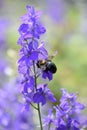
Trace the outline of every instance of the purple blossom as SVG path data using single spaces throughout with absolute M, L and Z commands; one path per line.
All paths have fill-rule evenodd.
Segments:
M 46 123 L 43 125 L 48 125 L 46 126 L 51 125 L 51 123 L 54 123 L 54 114 L 52 109 L 49 109 L 48 111 L 48 115 L 46 117 L 44 121 Z
M 80 130 L 80 128 L 81 128 L 85 125 L 81 123 L 80 120 L 81 111 L 85 109 L 83 108 L 85 108 L 83 104 L 77 102 L 77 96 L 73 93 L 69 93 L 64 89 L 60 90 L 62 91 L 62 96 L 60 100 L 60 104 L 54 107 L 53 110 L 55 110 L 56 115 L 53 116 L 52 109 L 50 111 L 48 114 L 48 115 L 45 119 L 45 125 L 50 125 L 50 121 L 53 125 L 54 123 L 54 126 L 55 130 Z
M 27 110 L 28 112 L 30 109 L 30 105 L 32 104 L 33 100 L 33 95 L 34 95 L 32 91 L 31 90 L 27 93 L 23 93 L 25 100 L 25 104 L 22 110 L 23 111 Z
M 54 79 L 53 78 L 53 74 L 49 71 L 45 71 L 45 69 L 42 73 L 42 77 L 45 79 L 48 78 L 50 80 Z
M 83 104 L 77 102 L 77 97 L 74 93 L 70 93 L 70 94 L 64 89 L 60 90 L 62 91 L 62 96 L 60 100 L 60 105 L 56 107 L 55 106 L 56 114 L 56 121 L 57 129 L 61 128 L 64 127 L 68 130 L 68 129 L 79 130 L 81 126 L 80 127 L 79 117 L 78 119 L 80 112 L 81 114 L 81 110 L 83 110 L 85 108 Z M 62 127 L 61 126 L 62 124 Z
M 73 93 L 70 93 L 70 94 L 64 89 L 60 90 L 62 91 L 62 98 L 60 100 L 61 104 L 60 105 L 61 108 L 64 108 L 64 110 L 68 111 L 66 112 L 71 111 L 69 110 L 73 108 L 73 112 L 72 110 L 73 113 L 70 114 L 73 114 L 75 112 L 79 113 L 80 111 L 84 109 L 84 105 L 76 101 L 77 97 L 78 96 Z
M 37 78 L 40 74 L 44 79 L 49 78 L 47 79 L 52 80 L 52 73 L 48 71 L 47 72 L 43 70 L 42 69 L 37 67 L 37 64 L 38 60 L 44 59 L 45 61 L 48 57 L 48 53 L 46 49 L 45 48 L 44 42 L 38 40 L 42 34 L 44 34 L 46 30 L 40 22 L 39 19 L 41 13 L 38 13 L 40 12 L 34 10 L 34 7 L 30 6 L 27 6 L 27 14 L 25 14 L 22 18 L 22 22 L 23 22 L 20 26 L 18 30 L 20 34 L 20 38 L 18 40 L 18 44 L 22 46 L 22 47 L 19 54 L 21 56 L 18 62 L 18 70 L 21 75 L 22 75 L 21 81 L 22 91 L 23 96 L 24 94 L 25 101 L 25 105 L 24 109 L 29 109 L 31 104 L 34 103 L 38 103 L 36 104 L 42 103 L 42 105 L 46 104 L 47 99 L 48 99 L 52 102 L 56 101 L 56 100 L 53 95 L 51 91 L 49 90 L 47 85 L 40 85 L 40 89 L 36 83 Z
M 23 84 L 23 90 L 21 90 L 25 93 L 29 92 L 29 89 L 33 90 L 31 89 L 33 89 L 35 84 L 33 83 L 35 82 L 33 77 L 31 75 L 30 77 L 26 77 L 26 80 L 24 77 L 24 81 L 23 79 L 21 83 Z
M 41 15 L 41 12 L 39 11 L 35 11 L 33 6 L 28 5 L 26 6 L 27 10 L 27 14 L 26 14 L 23 16 L 21 18 L 24 23 L 28 23 L 32 21 L 34 22 L 32 23 L 37 22 L 38 22 L 38 21 Z
M 47 98 L 48 99 L 52 102 L 56 102 L 56 100 L 51 91 L 50 92 L 50 88 L 49 90 L 47 84 L 40 84 L 37 86 L 37 90 L 35 94 L 34 93 L 33 101 L 36 103 L 42 103 L 42 105 L 45 105 L 46 103 Z
M 23 24 L 19 27 L 19 31 L 20 35 L 24 38 L 22 39 L 30 39 L 35 38 L 39 39 L 41 34 L 45 33 L 46 31 L 46 30 L 38 21 L 38 17 L 39 19 L 40 13 L 39 12 L 35 12 L 34 8 L 31 6 L 27 6 L 27 12 L 29 12 L 22 17 Z

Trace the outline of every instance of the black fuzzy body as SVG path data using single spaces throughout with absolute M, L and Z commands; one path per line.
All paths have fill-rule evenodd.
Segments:
M 46 64 L 46 70 L 51 72 L 52 73 L 56 73 L 57 69 L 56 65 L 51 61 L 48 61 Z

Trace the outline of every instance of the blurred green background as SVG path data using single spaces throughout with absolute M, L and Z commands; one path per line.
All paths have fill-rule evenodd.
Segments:
M 36 10 L 41 10 L 43 15 L 42 16 L 41 20 L 43 24 L 46 28 L 47 30 L 45 34 L 41 38 L 42 40 L 46 42 L 46 48 L 48 49 L 49 55 L 53 53 L 54 51 L 58 51 L 58 55 L 53 59 L 57 66 L 57 72 L 54 76 L 53 80 L 49 83 L 49 86 L 56 96 L 57 97 L 61 96 L 60 95 L 60 88 L 66 88 L 70 91 L 74 92 L 78 92 L 79 98 L 79 100 L 86 104 L 87 104 L 86 100 L 87 94 L 87 42 L 87 3 L 85 0 L 81 1 L 81 0 L 77 1 L 73 0 L 14 0 L 16 1 L 10 0 L 0 0 L 0 20 L 8 21 L 7 22 L 9 27 L 5 27 L 4 32 L 4 36 L 6 43 L 8 47 L 7 51 L 5 51 L 5 55 L 8 59 L 10 63 L 10 68 L 6 72 L 9 76 L 10 79 L 18 74 L 17 67 L 17 60 L 19 59 L 19 55 L 18 55 L 20 48 L 21 47 L 17 45 L 17 41 L 19 37 L 18 30 L 19 27 L 21 23 L 20 17 L 24 14 L 26 13 L 26 5 L 32 5 L 34 6 Z

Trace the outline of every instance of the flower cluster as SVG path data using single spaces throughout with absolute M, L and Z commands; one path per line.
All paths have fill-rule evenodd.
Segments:
M 19 83 L 18 79 L 13 79 L 15 80 L 8 82 L 10 83 L 3 84 L 5 85 L 1 88 L 0 89 L 0 130 L 28 130 L 28 129 L 32 130 L 34 129 L 33 120 L 31 117 L 32 115 L 32 110 L 30 113 L 26 112 L 25 113 L 21 112 L 23 106 L 22 103 L 21 104 L 19 97 L 20 99 L 19 94 Z
M 73 94 L 75 93 L 71 93 L 69 94 L 65 89 L 61 89 L 62 93 L 62 96 L 60 100 L 60 104 L 54 107 L 53 110 L 51 109 L 50 108 L 49 113 L 45 120 L 46 124 L 45 122 L 45 125 L 49 125 L 50 126 L 52 124 L 54 124 L 55 128 L 55 130 L 79 130 L 84 126 L 82 125 L 81 124 L 81 123 L 79 119 L 81 112 L 81 110 L 84 110 L 85 106 L 82 104 L 78 102 L 77 101 L 77 95 Z M 56 114 L 54 118 L 53 111 L 54 110 Z
M 18 70 L 22 77 L 21 78 L 21 84 L 22 88 L 21 91 L 24 97 L 25 101 L 25 105 L 23 110 L 30 110 L 30 105 L 35 108 L 38 112 L 39 117 L 40 125 L 41 130 L 43 130 L 43 126 L 42 121 L 40 110 L 40 103 L 42 106 L 46 104 L 47 100 L 49 100 L 52 102 L 56 102 L 56 100 L 54 96 L 48 87 L 48 84 L 44 83 L 39 83 L 38 85 L 38 78 L 44 78 L 44 79 L 48 78 L 48 80 L 52 80 L 53 76 L 53 74 L 56 70 L 56 66 L 52 63 L 53 67 L 54 65 L 55 67 L 53 71 L 50 64 L 50 62 L 48 59 L 48 53 L 45 47 L 44 42 L 40 40 L 41 35 L 45 33 L 47 31 L 46 30 L 39 20 L 40 16 L 41 13 L 39 11 L 35 11 L 34 8 L 34 7 L 28 5 L 27 8 L 27 12 L 25 15 L 21 17 L 22 21 L 22 23 L 20 26 L 18 32 L 19 30 L 20 37 L 18 41 L 18 44 L 21 45 L 20 56 L 21 57 L 18 62 Z M 62 89 L 62 96 L 60 100 L 60 104 L 57 106 L 53 107 L 53 109 L 49 110 L 49 113 L 45 120 L 46 121 L 44 125 L 47 126 L 48 126 L 48 130 L 73 130 L 80 130 L 81 126 L 79 119 L 79 113 L 84 109 L 84 105 L 81 104 L 76 101 L 77 97 L 75 94 L 71 93 L 70 94 L 64 89 Z M 47 61 L 49 62 L 49 66 L 48 68 L 48 64 L 45 64 L 46 60 Z M 55 117 L 53 111 L 55 111 Z
M 30 104 L 35 103 L 39 104 L 40 102 L 42 105 L 46 104 L 46 100 L 48 99 L 53 102 L 57 101 L 56 100 L 51 92 L 48 88 L 48 85 L 46 84 L 41 84 L 37 85 L 37 80 L 39 76 L 40 76 L 45 79 L 47 78 L 50 80 L 52 80 L 52 74 L 49 70 L 47 71 L 46 69 L 42 69 L 37 66 L 38 61 L 43 59 L 44 60 L 48 58 L 48 53 L 44 46 L 44 42 L 42 41 L 40 41 L 40 36 L 46 32 L 46 30 L 44 26 L 40 23 L 39 18 L 41 13 L 39 11 L 35 11 L 33 6 L 27 6 L 27 14 L 21 17 L 23 23 L 20 25 L 19 29 L 20 37 L 18 41 L 18 45 L 19 43 L 22 47 L 22 49 L 20 51 L 21 58 L 19 59 L 18 64 L 19 64 L 18 67 L 19 73 L 21 73 L 22 77 L 22 82 L 21 80 L 22 88 L 22 92 L 24 96 L 25 100 L 25 108 L 28 109 L 29 109 Z

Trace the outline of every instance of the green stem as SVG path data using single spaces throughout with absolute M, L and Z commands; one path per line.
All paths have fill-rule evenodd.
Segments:
M 43 130 L 41 117 L 40 106 L 40 104 L 38 104 L 37 107 L 39 117 L 40 125 L 40 129 Z M 35 83 L 35 88 L 37 92 L 37 79 L 35 66 L 34 60 L 33 62 L 34 73 Z
M 41 130 L 43 130 L 41 118 L 40 106 L 38 103 L 38 113 L 39 117 L 40 125 Z

